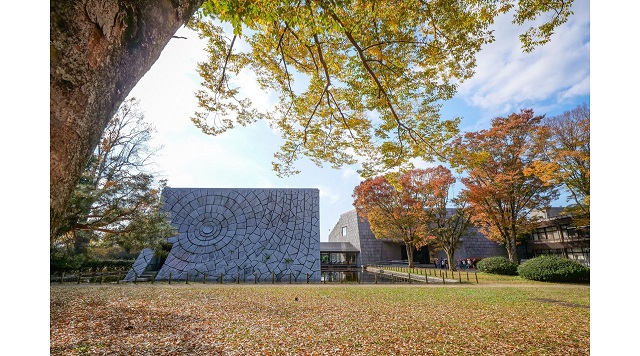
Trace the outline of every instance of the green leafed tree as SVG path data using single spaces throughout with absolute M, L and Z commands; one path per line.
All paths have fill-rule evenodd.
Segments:
M 156 179 L 152 170 L 154 154 L 159 150 L 148 145 L 155 128 L 144 121 L 144 116 L 139 109 L 137 100 L 133 98 L 124 102 L 110 121 L 100 141 L 75 188 L 71 205 L 63 220 L 63 224 L 51 238 L 52 259 L 67 255 L 90 255 L 91 248 L 109 246 L 116 246 L 128 252 L 135 252 L 144 247 L 151 247 L 160 250 L 160 246 L 175 232 L 169 223 L 166 214 L 160 211 L 162 202 L 161 193 L 166 181 Z
M 542 23 L 524 34 L 525 51 L 549 39 L 554 29 L 570 17 L 573 1 L 510 0 L 470 1 L 444 0 L 371 1 L 291 0 L 161 0 L 155 1 L 63 0 L 51 2 L 50 37 L 50 226 L 52 235 L 60 229 L 76 184 L 111 117 L 138 81 L 148 70 L 177 30 L 196 14 L 193 26 L 209 39 L 210 61 L 199 65 L 205 88 L 197 94 L 202 109 L 192 120 L 206 133 L 217 134 L 237 124 L 246 124 L 258 119 L 266 119 L 281 131 L 285 140 L 274 167 L 281 174 L 295 173 L 295 160 L 305 154 L 317 163 L 328 162 L 335 166 L 353 162 L 360 157 L 366 158 L 363 174 L 368 176 L 387 167 L 401 165 L 413 156 L 437 156 L 442 146 L 457 130 L 457 119 L 439 120 L 439 102 L 454 96 L 457 82 L 473 74 L 475 55 L 483 44 L 493 40 L 489 26 L 497 15 L 513 9 L 517 26 L 542 17 Z M 275 112 L 257 112 L 230 78 L 245 68 L 251 68 L 264 89 L 274 89 L 280 100 Z M 228 39 L 216 26 L 205 23 L 207 18 L 232 24 L 236 32 Z M 240 38 L 251 48 L 246 52 L 235 51 Z
M 572 2 L 508 1 L 409 0 L 405 1 L 206 1 L 191 26 L 208 39 L 209 61 L 199 64 L 198 70 L 204 80 L 203 89 L 196 93 L 201 108 L 191 120 L 205 133 L 217 135 L 237 125 L 246 125 L 256 120 L 266 120 L 281 132 L 285 143 L 275 155 L 274 170 L 280 175 L 297 174 L 294 163 L 304 155 L 320 166 L 326 161 L 335 167 L 363 161 L 363 177 L 370 177 L 395 167 L 410 168 L 410 158 L 420 157 L 426 160 L 442 159 L 445 145 L 458 133 L 459 118 L 440 119 L 440 105 L 456 93 L 458 83 L 474 75 L 475 56 L 485 44 L 493 41 L 491 26 L 496 16 L 516 8 L 514 22 L 522 25 L 542 13 L 553 12 L 546 25 L 523 34 L 522 39 L 526 49 L 547 41 L 554 28 L 566 20 Z M 280 99 L 274 110 L 264 113 L 255 108 L 235 79 L 240 72 L 251 70 L 262 88 L 276 93 Z M 209 19 L 232 23 L 234 32 L 228 35 Z M 240 41 L 249 45 L 241 49 Z

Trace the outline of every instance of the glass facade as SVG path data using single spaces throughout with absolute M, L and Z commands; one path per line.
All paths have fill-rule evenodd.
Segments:
M 558 242 L 582 239 L 588 239 L 590 236 L 588 227 L 580 227 L 578 228 L 570 226 L 561 226 L 550 226 L 537 228 L 532 234 L 533 241 L 546 242 Z
M 358 252 L 321 252 L 320 256 L 321 258 L 321 281 L 326 282 L 359 282 L 359 273 L 360 270 L 357 264 Z
M 357 265 L 357 252 L 321 252 L 321 265 Z

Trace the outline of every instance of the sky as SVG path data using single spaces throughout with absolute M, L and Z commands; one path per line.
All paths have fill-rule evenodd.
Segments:
M 148 122 L 153 123 L 157 130 L 153 144 L 163 146 L 155 160 L 157 169 L 170 187 L 221 188 L 318 188 L 320 193 L 320 239 L 325 242 L 341 214 L 353 209 L 353 190 L 362 180 L 357 173 L 358 164 L 335 170 L 328 165 L 322 168 L 303 158 L 295 166 L 303 172 L 292 177 L 280 178 L 272 171 L 273 156 L 282 143 L 281 136 L 262 121 L 245 127 L 237 127 L 219 136 L 210 136 L 202 133 L 189 119 L 198 108 L 194 94 L 200 87 L 200 78 L 196 70 L 197 63 L 206 60 L 205 42 L 190 30 L 182 28 L 175 34 L 186 39 L 174 38 L 167 45 L 157 61 L 128 95 L 140 99 L 140 107 Z M 517 32 L 509 16 L 501 16 L 495 23 L 495 41 L 484 48 L 478 56 L 475 76 L 460 85 L 458 94 L 442 108 L 442 119 L 462 117 L 461 131 L 475 131 L 489 128 L 491 119 L 529 108 L 533 109 L 535 114 L 557 115 L 583 104 L 590 105 L 590 14 L 588 2 L 577 1 L 571 18 L 556 31 L 550 43 L 527 54 L 522 52 Z M 255 107 L 267 110 L 276 104 L 276 95 L 260 90 L 250 72 L 243 72 L 237 80 L 245 94 L 252 99 Z M 418 162 L 418 167 L 423 168 L 434 163 Z M 560 200 L 556 205 L 564 205 L 566 201 Z

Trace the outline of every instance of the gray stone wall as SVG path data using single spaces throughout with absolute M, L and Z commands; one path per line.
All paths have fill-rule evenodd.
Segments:
M 398 243 L 387 240 L 376 239 L 370 228 L 368 221 L 359 219 L 356 214 L 355 209 L 342 214 L 329 236 L 329 242 L 349 242 L 360 250 L 358 262 L 361 265 L 370 265 L 392 260 L 401 260 L 401 247 L 404 243 Z M 505 248 L 501 245 L 486 238 L 486 236 L 479 232 L 477 228 L 470 228 L 466 235 L 461 238 L 461 242 L 459 247 L 454 254 L 454 259 L 463 258 L 483 258 L 495 256 L 507 256 Z M 446 258 L 446 254 L 442 251 L 436 251 L 435 257 L 442 258 Z M 342 227 L 347 226 L 347 235 L 342 237 Z
M 382 252 L 380 257 L 380 261 L 384 261 L 401 260 L 402 258 L 401 247 L 404 243 L 393 242 L 389 241 L 384 241 L 386 242 L 382 242 Z
M 357 260 L 359 265 L 372 265 L 388 259 L 386 257 L 388 248 L 383 248 L 383 241 L 377 239 L 371 230 L 367 220 L 362 221 L 358 216 L 355 209 L 342 214 L 340 218 L 331 232 L 329 236 L 329 242 L 349 242 L 361 251 Z M 347 226 L 347 235 L 342 237 L 342 227 Z M 398 247 L 398 257 L 400 253 Z
M 166 188 L 163 192 L 165 203 L 164 208 L 170 215 L 171 223 L 177 230 L 177 235 L 168 239 L 172 247 L 156 278 L 161 279 L 185 279 L 203 279 L 218 279 L 221 274 L 226 281 L 244 280 L 252 282 L 257 275 L 260 281 L 270 281 L 273 274 L 277 280 L 289 279 L 289 272 L 299 281 L 304 281 L 308 272 L 312 281 L 320 280 L 319 189 L 233 189 L 211 188 L 207 189 L 185 188 Z
M 124 279 L 124 280 L 129 281 L 134 281 L 135 279 L 143 274 L 151 262 L 154 256 L 154 251 L 149 248 L 144 248 L 140 253 L 134 263 L 132 267 L 128 272 Z
M 329 235 L 328 240 L 330 242 L 349 242 L 356 248 L 361 251 L 362 251 L 359 228 L 356 214 L 354 210 L 341 214 L 340 218 Z M 362 266 L 362 254 L 361 252 L 358 256 L 357 264 Z M 346 236 L 342 236 L 342 228 L 347 227 Z
M 459 252 L 459 258 L 483 258 L 497 256 L 502 256 L 507 257 L 508 255 L 504 246 L 490 240 L 476 228 L 471 228 L 463 238 Z
M 373 265 L 378 264 L 382 261 L 389 260 L 386 253 L 389 249 L 389 242 L 384 242 L 381 240 L 376 238 L 370 227 L 368 220 L 358 218 L 358 224 L 360 235 L 361 254 L 362 256 L 363 265 Z M 398 250 L 399 255 L 399 247 Z
M 476 228 L 472 227 L 468 231 L 461 239 L 460 247 L 454 252 L 454 260 L 461 258 L 484 258 L 496 256 L 502 256 L 507 257 L 507 251 L 502 245 L 490 240 Z M 442 258 L 446 258 L 444 251 L 438 251 L 435 255 L 435 257 Z

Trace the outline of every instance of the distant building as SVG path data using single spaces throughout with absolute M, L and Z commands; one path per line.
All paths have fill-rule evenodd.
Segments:
M 553 207 L 544 210 L 538 211 L 533 214 L 541 219 L 537 225 L 537 227 L 530 235 L 525 245 L 520 250 L 524 258 L 531 258 L 543 255 L 553 255 L 570 259 L 575 260 L 586 266 L 590 265 L 590 226 L 574 226 L 572 216 L 560 215 L 563 208 L 559 207 Z
M 169 213 L 171 223 L 178 233 L 167 240 L 167 256 L 158 256 L 149 248 L 142 251 L 124 280 L 130 281 L 151 276 L 157 279 L 220 279 L 228 281 L 282 281 L 288 277 L 297 280 L 318 281 L 357 280 L 364 265 L 407 264 L 407 251 L 404 243 L 382 238 L 376 239 L 367 220 L 358 216 L 355 209 L 342 214 L 329 236 L 328 242 L 319 242 L 319 189 L 282 189 L 166 188 L 163 192 L 164 205 L 163 210 Z M 575 260 L 588 266 L 590 262 L 589 226 L 575 228 L 571 216 L 559 216 L 561 208 L 552 208 L 534 213 L 542 219 L 526 242 L 518 247 L 519 258 L 530 258 L 542 255 L 556 255 Z M 480 259 L 495 256 L 507 256 L 505 248 L 488 238 L 473 227 L 461 238 L 453 260 L 471 258 Z M 437 251 L 425 246 L 414 252 L 414 262 L 417 266 L 431 264 L 434 258 L 448 258 L 443 251 Z
M 376 239 L 367 220 L 358 216 L 355 209 L 342 214 L 329 236 L 329 242 L 342 242 L 349 243 L 359 251 L 356 263 L 360 266 L 383 264 L 406 263 L 407 259 L 406 247 L 404 243 L 394 241 L 390 239 Z M 506 251 L 504 247 L 497 243 L 489 240 L 475 228 L 470 228 L 467 234 L 461 238 L 461 243 L 454 255 L 454 259 L 463 258 L 484 258 L 494 256 L 507 256 Z M 414 253 L 414 263 L 417 265 L 433 263 L 433 257 L 446 258 L 446 254 L 442 251 L 430 250 L 429 246 L 425 246 Z M 323 248 L 321 242 L 321 253 Z
M 542 211 L 537 211 L 533 215 L 541 218 L 536 229 L 532 232 L 526 242 L 518 246 L 518 254 L 521 259 L 527 259 L 543 255 L 555 255 L 578 261 L 583 265 L 590 266 L 590 245 L 589 226 L 577 227 L 572 225 L 573 219 L 569 216 L 560 216 L 561 207 L 553 207 Z M 356 258 L 356 264 L 360 267 L 368 265 L 387 264 L 398 264 L 407 263 L 407 256 L 405 244 L 388 239 L 376 239 L 367 220 L 357 216 L 355 209 L 342 214 L 329 236 L 329 243 L 348 243 L 353 249 L 358 251 Z M 460 245 L 455 251 L 454 260 L 461 258 L 474 258 L 479 259 L 496 256 L 508 256 L 504 246 L 490 240 L 475 227 L 471 227 L 465 235 L 460 239 Z M 437 251 L 425 245 L 413 255 L 415 265 L 432 264 L 434 258 L 448 258 L 443 251 Z M 321 254 L 325 243 L 321 243 Z
M 357 274 L 361 269 L 361 265 L 358 264 L 359 256 L 359 250 L 349 242 L 320 242 L 320 261 L 322 281 L 338 281 L 342 280 L 351 281 L 356 281 L 358 277 Z

